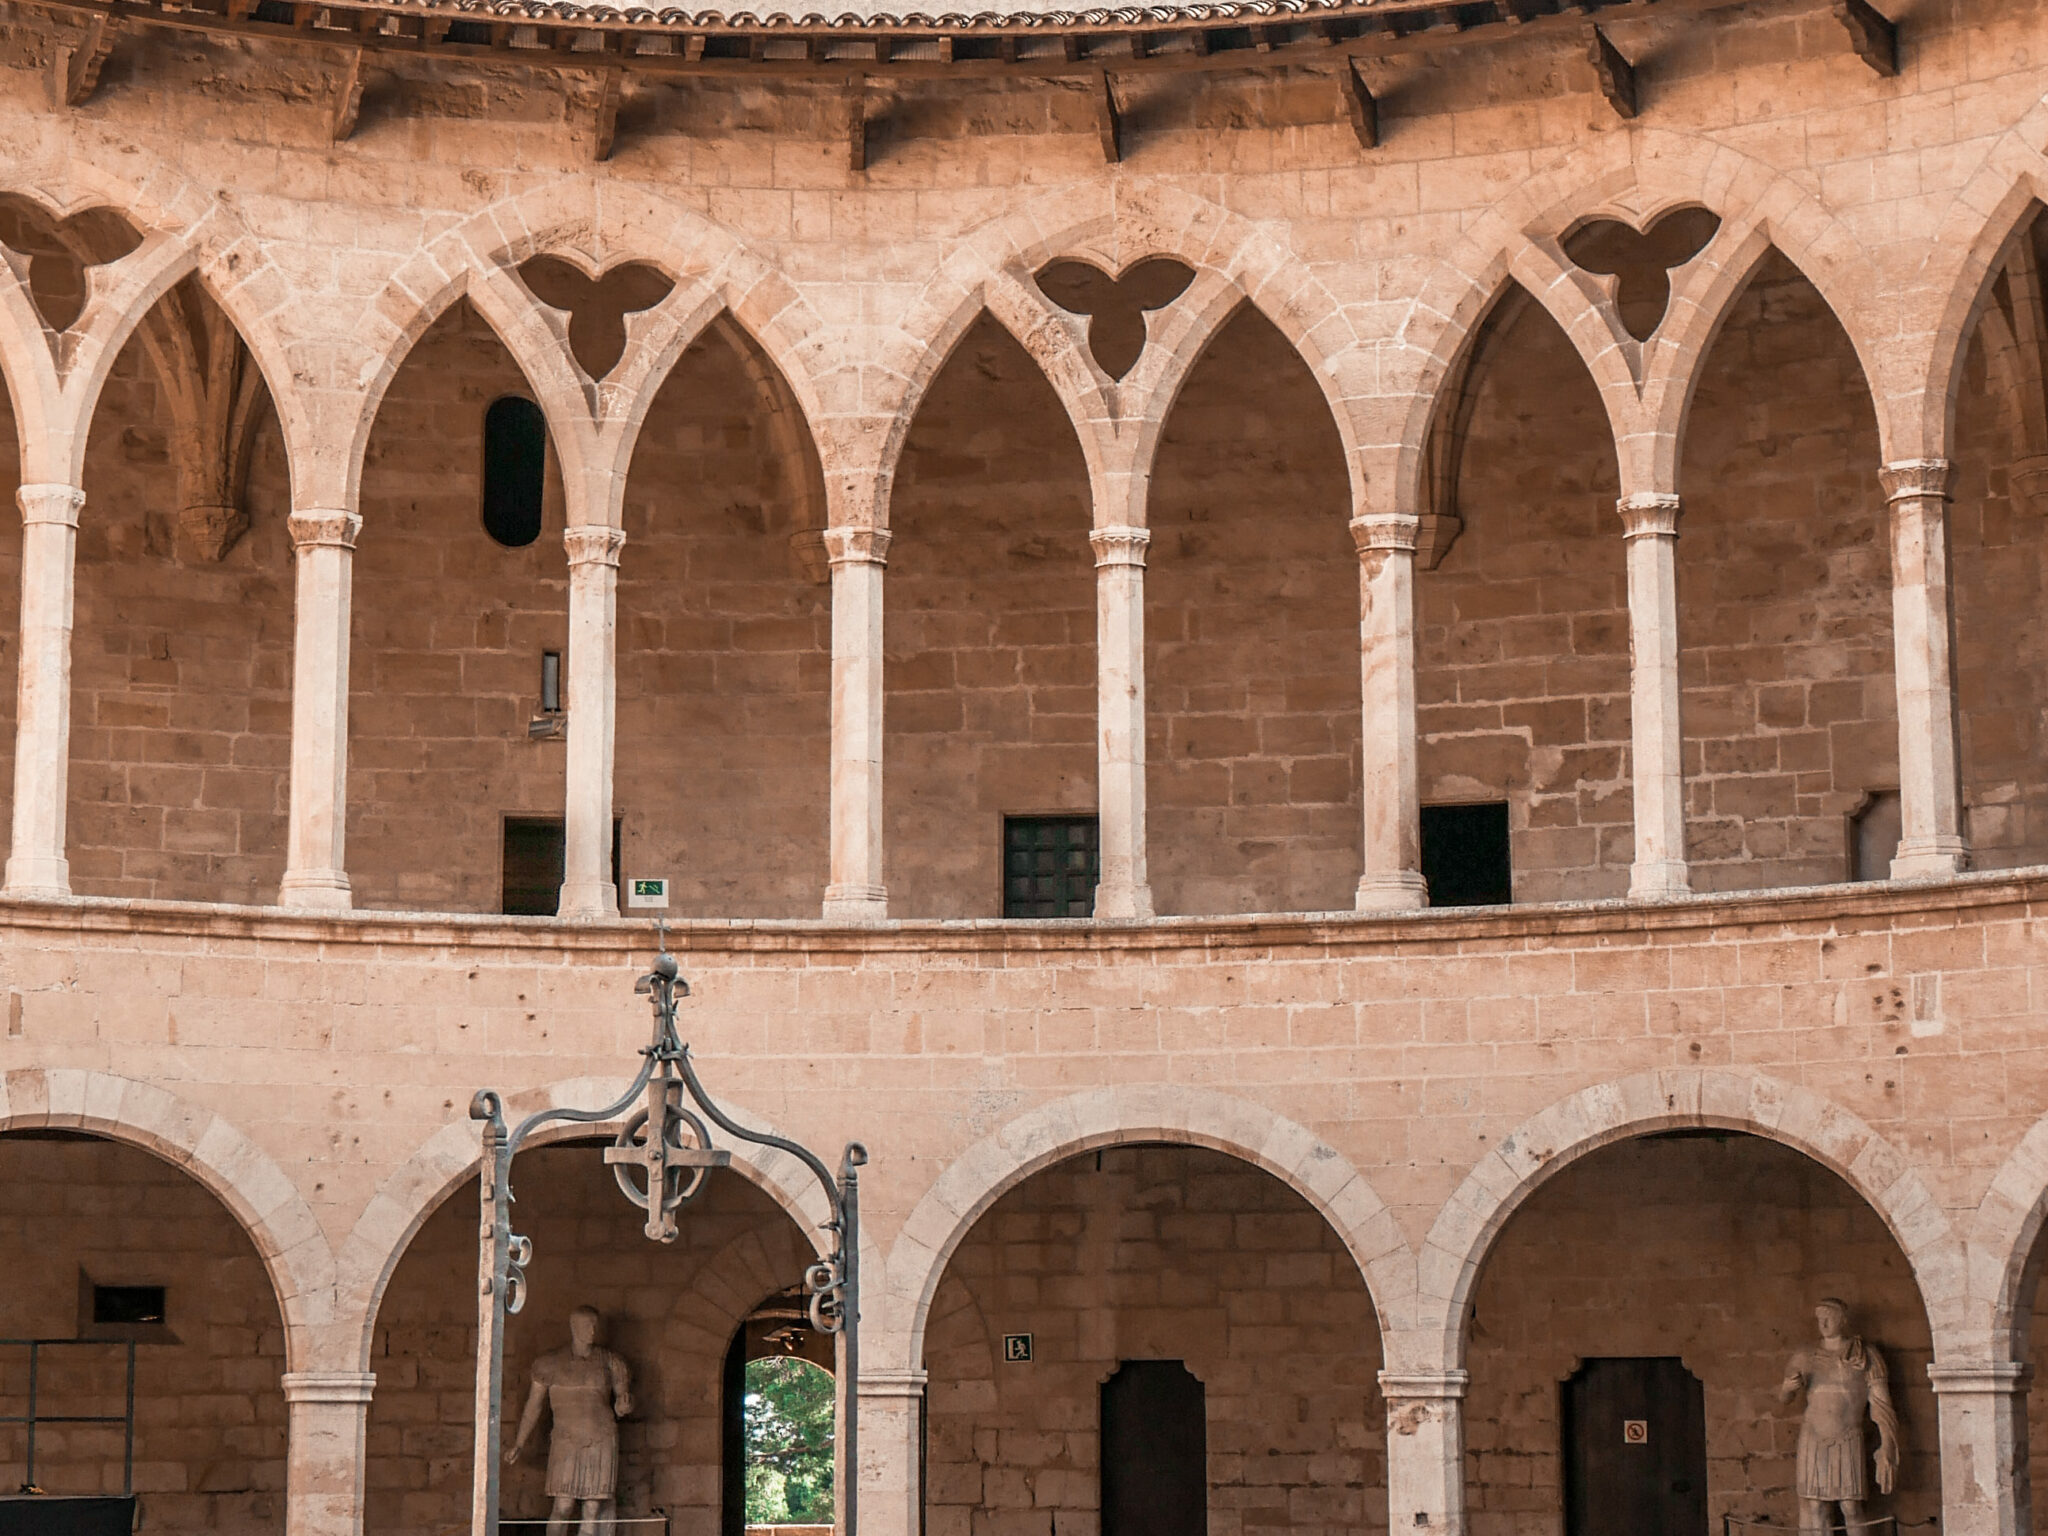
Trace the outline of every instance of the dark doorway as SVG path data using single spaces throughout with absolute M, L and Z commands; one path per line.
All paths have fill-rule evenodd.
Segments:
M 1205 1536 L 1207 1525 L 1206 1407 L 1204 1385 L 1178 1360 L 1125 1360 L 1101 1388 L 1101 1536 Z
M 1707 1536 L 1706 1446 L 1702 1384 L 1676 1357 L 1611 1357 L 1587 1359 L 1561 1386 L 1566 1536 Z
M 501 911 L 513 915 L 554 915 L 558 912 L 560 892 L 565 870 L 565 827 L 561 817 L 506 816 L 503 820 L 502 889 Z M 613 883 L 617 884 L 621 850 L 622 818 L 613 818 L 610 873 Z
M 1493 803 L 1423 807 L 1421 811 L 1421 863 L 1432 906 L 1455 907 L 1512 903 L 1511 846 L 1508 803 Z

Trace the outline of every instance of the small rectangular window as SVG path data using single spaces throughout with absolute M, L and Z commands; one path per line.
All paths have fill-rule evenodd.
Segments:
M 1899 790 L 1883 789 L 1868 792 L 1862 806 L 1850 816 L 1849 843 L 1850 881 L 1877 881 L 1889 879 L 1891 866 L 1902 835 L 1902 811 Z
M 561 652 L 545 650 L 542 654 L 541 677 L 541 708 L 543 712 L 556 713 L 561 712 Z
M 95 1285 L 92 1289 L 92 1322 L 96 1325 L 161 1325 L 166 1323 L 166 1287 L 159 1285 Z
M 1010 816 L 1004 819 L 1003 875 L 1003 916 L 1017 918 L 1092 917 L 1095 889 L 1100 877 L 1100 843 L 1098 818 L 1092 815 Z
M 562 818 L 506 816 L 503 823 L 502 892 L 501 910 L 508 915 L 555 915 L 559 909 L 560 889 L 565 873 L 565 832 Z M 616 884 L 621 851 L 622 819 L 613 819 L 610 875 Z
M 1424 807 L 1421 812 L 1421 861 L 1431 906 L 1454 907 L 1512 903 L 1512 889 L 1508 803 Z

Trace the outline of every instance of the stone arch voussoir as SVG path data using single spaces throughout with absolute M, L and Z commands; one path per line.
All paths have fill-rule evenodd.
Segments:
M 912 1370 L 920 1359 L 929 1311 L 948 1263 L 972 1227 L 1001 1196 L 1044 1168 L 1092 1150 L 1134 1141 L 1166 1141 L 1224 1152 L 1272 1174 L 1302 1196 L 1329 1222 L 1357 1263 L 1385 1331 L 1405 1329 L 1413 1301 L 1414 1257 L 1394 1218 L 1370 1183 L 1346 1158 L 1299 1124 L 1253 1101 L 1211 1091 L 1167 1085 L 1135 1085 L 1095 1089 L 1045 1103 L 1018 1116 L 961 1153 L 926 1191 L 901 1228 L 889 1253 L 886 1292 L 871 1279 L 864 1358 L 883 1370 Z
M 58 1128 L 80 1131 L 138 1147 L 187 1172 L 223 1203 L 253 1243 L 266 1269 L 285 1324 L 287 1370 L 303 1370 L 323 1363 L 323 1335 L 331 1331 L 336 1303 L 336 1268 L 327 1238 L 298 1187 L 273 1159 L 230 1121 L 159 1086 L 107 1072 L 60 1068 L 29 1068 L 0 1076 L 0 1130 Z
M 476 1180 L 481 1127 L 465 1117 L 442 1125 L 406 1163 L 387 1176 L 340 1247 L 336 1265 L 337 1309 L 352 1332 L 352 1369 L 368 1369 L 378 1311 L 393 1274 L 423 1224 L 448 1198 L 463 1198 L 461 1186 Z M 830 1246 L 823 1224 L 831 1217 L 822 1190 L 807 1167 L 789 1154 L 719 1136 L 719 1144 L 733 1151 L 733 1168 L 767 1194 L 791 1219 L 821 1256 Z M 616 1099 L 623 1084 L 616 1078 L 583 1077 L 511 1095 L 504 1106 L 508 1125 L 542 1108 L 599 1107 Z M 616 1134 L 619 1121 L 596 1123 L 555 1123 L 527 1142 L 529 1149 L 572 1137 Z M 727 1105 L 727 1113 L 750 1130 L 771 1132 L 775 1129 L 759 1117 Z M 868 1276 L 881 1274 L 881 1255 L 864 1239 L 861 1265 Z
M 1417 1349 L 1436 1370 L 1462 1366 L 1466 1317 L 1479 1273 L 1501 1230 L 1529 1196 L 1559 1172 L 1603 1147 L 1666 1129 L 1713 1127 L 1759 1135 L 1798 1150 L 1843 1178 L 1880 1216 L 1906 1255 L 1930 1321 L 1938 1353 L 1952 1350 L 1969 1315 L 1966 1255 L 1950 1217 L 1900 1150 L 1860 1118 L 1810 1089 L 1758 1074 L 1728 1069 L 1673 1069 L 1589 1086 L 1533 1116 L 1487 1151 L 1442 1208 L 1417 1258 Z

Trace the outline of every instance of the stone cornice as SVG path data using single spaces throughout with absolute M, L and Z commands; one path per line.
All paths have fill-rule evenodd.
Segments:
M 828 956 L 875 953 L 1104 954 L 1154 953 L 1176 957 L 1317 952 L 1334 955 L 1448 950 L 1452 952 L 1519 951 L 1558 940 L 1621 939 L 1712 930 L 1731 943 L 1745 926 L 1771 938 L 1832 931 L 1838 924 L 1926 926 L 1928 918 L 1986 921 L 1999 914 L 2036 920 L 2048 917 L 2048 865 L 1922 882 L 1873 883 L 1685 896 L 1643 902 L 1613 901 L 1514 906 L 1485 910 L 1168 917 L 1125 924 L 1088 920 L 890 920 L 859 924 L 790 919 L 669 919 L 668 944 L 676 953 Z M 317 912 L 282 908 L 77 897 L 59 900 L 0 898 L 0 936 L 9 931 L 337 945 L 451 947 L 558 955 L 580 953 L 636 957 L 653 942 L 653 924 L 634 920 L 587 921 L 385 911 Z

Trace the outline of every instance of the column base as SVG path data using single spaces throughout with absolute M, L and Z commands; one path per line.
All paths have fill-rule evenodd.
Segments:
M 1144 921 L 1155 917 L 1150 884 L 1119 884 L 1099 883 L 1096 889 L 1092 916 L 1098 920 L 1119 921 Z
M 557 918 L 574 921 L 599 921 L 619 917 L 617 887 L 609 883 L 587 883 L 565 882 L 559 893 Z
M 1890 866 L 1890 879 L 1899 880 L 1946 878 L 1968 869 L 1968 849 L 1961 837 L 1950 837 L 1901 840 Z
M 1630 899 L 1653 899 L 1691 894 L 1689 868 L 1685 862 L 1674 860 L 1636 862 L 1632 865 L 1629 892 Z
M 1385 874 L 1369 874 L 1361 878 L 1356 889 L 1354 906 L 1357 911 L 1391 911 L 1420 909 L 1429 906 L 1428 886 L 1423 876 L 1417 871 L 1401 871 Z
M 352 909 L 352 893 L 346 874 L 337 870 L 287 871 L 280 883 L 279 906 L 295 909 L 343 911 Z
M 827 886 L 823 903 L 822 916 L 825 921 L 852 924 L 872 924 L 886 921 L 888 901 L 886 887 L 878 885 L 835 885 Z
M 68 899 L 72 895 L 68 875 L 68 860 L 62 858 L 12 857 L 6 863 L 4 889 L 0 889 L 0 894 L 15 899 L 48 900 Z

